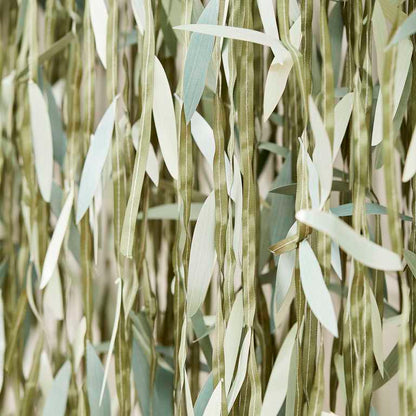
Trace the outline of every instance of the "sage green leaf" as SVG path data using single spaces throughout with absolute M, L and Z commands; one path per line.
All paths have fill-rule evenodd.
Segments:
M 307 240 L 303 240 L 299 246 L 299 260 L 300 276 L 303 290 L 308 304 L 315 316 L 325 328 L 329 331 L 336 337 L 338 337 L 337 319 L 332 301 L 328 290 L 325 283 L 319 263 Z
M 155 206 L 148 209 L 147 214 L 147 220 L 160 220 L 164 219 L 173 220 L 178 220 L 179 216 L 179 208 L 178 204 L 165 204 L 163 205 Z M 199 203 L 195 202 L 196 203 L 191 203 L 191 207 L 190 218 L 191 221 L 196 221 L 202 208 L 203 203 Z M 139 212 L 138 219 L 142 219 L 144 214 Z
M 383 247 L 376 244 L 355 232 L 352 228 L 332 214 L 315 210 L 301 210 L 296 213 L 296 217 L 299 221 L 308 225 L 315 229 L 328 235 L 346 252 L 358 261 L 367 266 L 378 270 L 395 271 L 402 270 L 402 266 L 400 256 L 393 252 Z
M 35 82 L 29 80 L 28 88 L 32 136 L 33 144 L 35 165 L 36 173 L 40 191 L 43 198 L 46 202 L 50 202 L 52 188 L 53 168 L 53 143 L 51 126 L 47 106 L 45 100 L 39 87 Z
M 282 96 L 285 89 L 290 72 L 293 65 L 293 60 L 290 54 L 287 52 L 284 56 L 282 64 L 275 56 L 270 66 L 266 79 L 266 83 L 264 89 L 263 119 L 264 121 L 268 120 Z M 301 36 L 301 20 L 299 17 L 290 29 L 290 35 L 291 41 L 295 48 L 298 49 L 300 44 Z M 272 16 L 272 21 L 276 22 L 273 14 Z M 272 36 L 272 33 L 265 32 Z
M 242 292 L 240 291 L 236 297 L 231 311 L 226 330 L 224 340 L 225 383 L 225 392 L 227 394 L 231 385 L 232 379 L 239 350 L 241 335 L 244 323 L 243 318 L 243 303 Z
M 52 277 L 57 265 L 62 244 L 67 230 L 74 197 L 73 191 L 72 189 L 66 200 L 59 217 L 51 240 L 49 245 L 47 251 L 43 265 L 40 285 L 40 289 L 44 289 Z
M 247 368 L 251 337 L 251 329 L 249 329 L 246 334 L 240 350 L 239 360 L 238 362 L 237 371 L 234 380 L 227 396 L 227 406 L 228 412 L 230 412 L 239 393 L 246 377 Z
M 274 416 L 278 414 L 284 402 L 287 393 L 291 358 L 296 336 L 297 325 L 294 325 L 286 336 L 275 361 L 273 367 L 265 393 L 261 410 L 261 416 Z
M 353 107 L 353 100 L 354 96 L 353 93 L 347 93 L 336 105 L 334 111 L 334 134 L 333 151 L 332 155 L 334 161 L 341 146 L 351 115 Z
M 142 0 L 131 0 L 131 4 L 133 12 L 134 17 L 138 28 L 141 34 L 143 34 L 146 26 L 146 20 L 145 9 L 144 4 Z
M 404 250 L 404 257 L 406 261 L 406 262 L 410 269 L 414 277 L 416 278 L 416 254 L 413 252 L 409 250 Z
M 153 105 L 153 115 L 158 139 L 161 151 L 168 170 L 171 175 L 174 179 L 178 179 L 178 140 L 176 130 L 175 114 L 173 105 L 172 96 L 168 80 L 162 65 L 155 55 L 154 70 L 154 82 Z
M 186 121 L 190 121 L 197 107 L 203 92 L 208 69 L 211 59 L 214 43 L 214 38 L 203 34 L 195 33 L 192 34 L 185 62 L 184 73 L 184 96 L 183 98 L 185 111 Z M 210 0 L 198 20 L 198 24 L 216 24 L 218 19 L 219 4 L 218 0 Z
M 408 181 L 413 177 L 416 172 L 416 127 L 413 132 L 407 153 L 406 159 L 403 171 L 402 179 L 403 183 Z
M 213 168 L 213 163 L 215 151 L 215 142 L 213 130 L 206 120 L 195 110 L 191 119 L 191 132 L 195 142 L 197 146 L 208 163 L 211 168 Z
M 5 325 L 4 315 L 4 311 L 3 294 L 1 289 L 0 291 L 0 391 L 1 391 L 3 387 L 4 375 L 4 362 L 6 346 Z
M 407 38 L 415 33 L 416 33 L 416 12 L 413 12 L 404 20 L 396 30 L 390 42 L 390 46 L 396 44 L 402 40 L 403 39 Z
M 100 406 L 100 392 L 104 377 L 104 370 L 101 362 L 93 346 L 87 340 L 86 352 L 87 374 L 87 387 L 89 407 L 91 416 L 111 416 L 111 404 L 109 391 L 107 385 L 105 387 L 105 392 L 103 401 Z
M 91 203 L 99 183 L 101 173 L 109 151 L 114 127 L 117 96 L 110 105 L 103 116 L 97 128 L 86 157 L 81 176 L 78 198 L 77 205 L 77 209 L 76 222 L 78 223 L 84 215 Z
M 222 26 L 211 24 L 203 24 L 199 23 L 197 24 L 182 25 L 174 27 L 173 29 L 189 31 L 202 34 L 221 37 L 255 43 L 260 45 L 267 46 L 271 48 L 278 62 L 282 64 L 287 51 L 278 39 L 261 32 L 249 29 L 238 27 Z
M 71 363 L 67 360 L 63 365 L 58 372 L 48 393 L 43 410 L 42 415 L 45 416 L 64 416 L 66 413 L 67 400 L 71 374 Z
M 309 98 L 309 104 L 310 120 L 312 131 L 315 141 L 315 145 L 313 153 L 313 161 L 319 176 L 320 186 L 321 191 L 320 196 L 320 206 L 323 207 L 331 192 L 333 175 L 332 164 L 332 157 L 331 144 L 326 130 L 321 117 L 311 96 Z
M 223 388 L 222 381 L 220 381 L 214 390 L 210 398 L 204 411 L 203 416 L 220 416 L 221 414 L 222 391 Z
M 216 258 L 215 245 L 215 195 L 213 190 L 204 203 L 199 214 L 195 227 L 190 250 L 190 254 L 188 274 L 187 299 L 187 313 L 190 318 L 197 312 L 204 300 L 210 283 Z
M 101 62 L 105 69 L 107 66 L 107 31 L 108 13 L 106 3 L 104 0 L 89 0 L 91 22 L 94 35 L 97 53 L 101 61 Z
M 373 349 L 374 355 L 377 365 L 379 371 L 382 377 L 384 376 L 384 357 L 383 346 L 382 325 L 380 317 L 380 313 L 377 304 L 376 300 L 372 291 L 370 289 L 371 307 L 371 315 L 372 329 Z
M 156 154 L 152 145 L 150 143 L 149 145 L 149 150 L 148 157 L 146 165 L 146 172 L 156 187 L 158 186 L 159 182 L 159 166 Z

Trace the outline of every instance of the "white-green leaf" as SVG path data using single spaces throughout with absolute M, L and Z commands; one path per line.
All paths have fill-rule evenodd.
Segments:
M 49 244 L 43 265 L 40 287 L 41 290 L 46 286 L 52 277 L 57 264 L 62 244 L 67 230 L 72 207 L 74 196 L 72 189 L 62 209 L 55 228 L 53 235 Z
M 263 26 L 265 33 L 273 37 L 279 38 L 279 35 L 277 27 L 276 16 L 275 18 L 276 13 L 273 4 L 273 0 L 257 0 L 257 4 L 260 16 Z
M 49 392 L 44 406 L 42 416 L 64 416 L 66 408 L 71 374 L 71 363 L 67 360 L 60 369 L 57 374 L 54 380 Z
M 278 414 L 284 402 L 286 396 L 288 385 L 290 365 L 291 357 L 296 335 L 297 325 L 294 325 L 287 335 L 279 351 L 279 353 L 276 359 L 271 373 L 264 397 L 261 412 L 261 416 L 274 416 Z
M 143 34 L 146 26 L 146 20 L 144 2 L 141 0 L 131 0 L 131 3 L 134 17 L 138 28 L 141 34 Z
M 159 182 L 159 166 L 156 154 L 153 147 L 151 143 L 149 145 L 149 149 L 146 167 L 146 172 L 156 187 L 158 186 Z
M 243 342 L 241 347 L 238 364 L 236 375 L 233 383 L 227 396 L 227 407 L 229 413 L 239 393 L 244 381 L 246 377 L 247 368 L 249 352 L 250 348 L 251 336 L 251 329 L 249 328 L 246 334 Z
M 372 329 L 373 349 L 375 359 L 379 370 L 382 377 L 384 373 L 384 359 L 383 344 L 382 327 L 380 315 L 375 297 L 371 289 L 368 286 L 367 290 L 370 290 L 371 308 L 371 325 Z
M 213 167 L 213 163 L 215 151 L 215 141 L 214 137 L 213 130 L 206 120 L 196 111 L 195 111 L 192 117 L 191 122 L 191 132 L 195 142 L 197 146 L 208 163 L 212 170 Z
M 396 58 L 396 63 L 394 77 L 394 110 L 393 115 L 395 115 L 399 106 L 400 100 L 402 96 L 411 63 L 412 53 L 413 55 L 413 48 L 412 43 L 409 39 L 404 39 L 398 44 Z
M 176 26 L 175 29 L 189 31 L 209 35 L 250 42 L 270 47 L 272 50 L 279 63 L 283 63 L 284 56 L 286 56 L 287 51 L 279 40 L 279 39 L 258 31 L 239 27 L 224 26 L 209 24 L 201 24 L 192 24 Z
M 394 44 L 416 33 L 416 12 L 414 12 L 409 15 L 397 29 L 393 37 L 390 42 L 390 44 Z
M 38 85 L 30 79 L 28 86 L 31 125 L 34 154 L 35 168 L 40 191 L 43 198 L 46 202 L 50 201 L 52 188 L 53 168 L 53 143 L 51 125 L 46 102 Z
M 77 207 L 77 212 L 76 221 L 79 222 L 89 207 L 98 186 L 102 170 L 110 148 L 114 126 L 116 106 L 117 96 L 106 111 L 97 127 L 94 138 L 91 138 L 91 144 L 87 154 L 81 176 Z
M 227 394 L 229 390 L 234 372 L 236 362 L 238 355 L 240 344 L 241 335 L 244 323 L 243 317 L 244 313 L 243 308 L 243 301 L 242 292 L 240 291 L 237 295 L 234 302 L 227 325 L 224 340 L 224 350 L 225 372 L 225 393 Z
M 97 53 L 105 69 L 107 64 L 106 59 L 107 26 L 108 18 L 108 13 L 106 5 L 105 0 L 89 0 L 91 21 L 93 31 L 94 35 Z
M 2 290 L 0 290 L 0 391 L 2 390 L 4 378 L 4 363 L 6 344 L 5 332 L 4 321 L 4 314 L 3 297 Z
M 403 171 L 402 181 L 405 182 L 409 181 L 412 178 L 416 172 L 416 128 L 415 128 L 412 134 L 411 140 L 409 146 Z
M 187 313 L 190 318 L 197 312 L 204 300 L 209 286 L 215 263 L 216 256 L 214 239 L 215 235 L 215 196 L 213 190 L 205 201 L 199 214 L 194 231 L 191 245 L 188 274 L 187 301 Z
M 192 35 L 186 57 L 184 71 L 184 80 L 183 89 L 184 97 L 183 97 L 186 121 L 190 121 L 197 107 L 202 95 L 205 85 L 208 68 L 210 64 L 214 43 L 214 37 L 204 34 L 194 33 Z M 210 0 L 198 20 L 198 25 L 210 26 L 218 21 L 219 0 Z
M 208 402 L 204 412 L 202 416 L 220 416 L 221 414 L 222 392 L 222 379 L 217 385 L 212 394 Z
M 104 376 L 104 372 L 102 364 L 93 346 L 87 341 L 86 351 L 87 365 L 87 387 L 89 407 L 91 416 L 111 416 L 111 405 L 109 391 L 107 386 L 105 383 L 105 393 L 103 401 L 100 406 L 100 391 Z
M 60 277 L 59 272 L 59 268 L 55 267 L 51 278 L 48 285 L 46 287 L 43 299 L 44 310 L 49 312 L 56 320 L 62 320 L 64 317 L 64 311 L 62 295 L 62 289 Z
M 313 153 L 313 161 L 317 170 L 320 182 L 321 191 L 320 198 L 320 205 L 322 208 L 331 193 L 333 173 L 332 164 L 332 154 L 330 141 L 321 117 L 317 108 L 311 96 L 309 96 L 309 102 L 310 120 L 312 131 L 315 141 L 315 145 Z
M 106 382 L 108 375 L 111 358 L 114 349 L 115 341 L 117 333 L 121 310 L 122 292 L 122 282 L 120 278 L 118 278 L 115 283 L 118 285 L 117 296 L 117 300 L 116 305 L 114 322 L 107 355 L 105 367 L 104 374 L 102 381 L 101 390 L 99 398 L 100 407 L 103 403 L 104 394 L 106 394 Z
M 306 299 L 312 311 L 321 324 L 336 337 L 338 337 L 337 319 L 332 301 L 329 292 L 325 283 L 319 263 L 314 253 L 307 240 L 303 240 L 299 246 L 299 260 L 300 274 L 302 286 Z
M 353 101 L 354 93 L 348 93 L 342 97 L 342 99 L 335 105 L 334 114 L 334 131 L 333 154 L 333 161 L 336 157 L 340 148 L 349 122 L 353 107 Z
M 264 111 L 263 118 L 265 122 L 270 116 L 279 102 L 284 92 L 291 69 L 293 65 L 293 60 L 288 51 L 283 56 L 281 64 L 276 57 L 273 60 L 267 74 L 264 90 Z M 290 29 L 290 38 L 293 45 L 298 49 L 301 38 L 301 20 L 299 17 Z M 271 19 L 275 21 L 274 14 Z
M 383 247 L 376 244 L 357 233 L 349 226 L 344 222 L 332 214 L 327 212 L 321 212 L 317 210 L 302 210 L 297 212 L 296 217 L 299 221 L 308 225 L 330 236 L 342 249 L 364 265 L 378 270 L 395 271 L 402 270 L 401 260 L 399 255 Z
M 154 81 L 153 104 L 153 114 L 157 136 L 164 161 L 169 172 L 174 179 L 178 179 L 178 148 L 176 126 L 175 115 L 171 92 L 168 80 L 162 65 L 155 55 L 154 70 Z

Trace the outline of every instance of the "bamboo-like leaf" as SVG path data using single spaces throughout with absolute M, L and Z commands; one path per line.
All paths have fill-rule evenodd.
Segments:
M 392 271 L 402 270 L 401 258 L 395 253 L 385 248 L 378 245 L 358 234 L 350 227 L 345 223 L 330 213 L 322 212 L 315 210 L 302 210 L 297 213 L 296 217 L 299 221 L 308 225 L 328 235 L 346 252 L 363 264 L 374 269 Z
M 42 196 L 45 201 L 50 202 L 52 188 L 53 166 L 53 145 L 51 125 L 45 100 L 38 85 L 30 80 L 28 87 L 32 137 L 35 160 L 35 167 L 40 191 Z
M 81 176 L 79 194 L 78 196 L 76 221 L 79 222 L 89 207 L 98 186 L 102 170 L 109 151 L 114 126 L 117 97 L 116 97 L 106 111 L 101 120 L 91 141 L 91 145 L 87 154 Z
M 210 282 L 216 258 L 215 246 L 214 242 L 215 234 L 215 195 L 212 191 L 203 205 L 198 217 L 195 228 L 190 251 L 189 269 L 188 274 L 187 301 L 187 314 L 191 318 L 198 310 L 205 298 Z
M 309 107 L 311 128 L 315 139 L 315 146 L 313 154 L 313 161 L 316 167 L 319 176 L 321 193 L 320 196 L 320 207 L 323 207 L 330 194 L 332 186 L 332 153 L 330 141 L 326 130 L 318 110 L 312 98 L 309 96 Z
M 58 220 L 44 260 L 40 285 L 40 289 L 44 289 L 52 277 L 56 267 L 61 248 L 67 229 L 73 203 L 74 195 L 72 189 L 63 207 Z
M 278 39 L 270 36 L 258 31 L 238 27 L 222 26 L 210 24 L 203 24 L 200 23 L 196 24 L 175 26 L 175 29 L 189 31 L 214 36 L 225 37 L 231 39 L 245 41 L 267 46 L 271 48 L 278 62 L 282 64 L 287 51 Z
M 294 325 L 287 335 L 280 349 L 279 353 L 273 366 L 273 368 L 266 390 L 261 411 L 261 416 L 270 416 L 279 414 L 280 408 L 282 407 L 287 392 L 291 358 L 294 345 L 297 327 Z
M 54 380 L 49 392 L 44 406 L 42 416 L 64 416 L 66 412 L 65 411 L 67 404 L 68 395 L 71 373 L 71 365 L 69 361 L 66 361 L 60 369 L 57 374 Z
M 403 183 L 408 181 L 413 177 L 416 172 L 416 127 L 413 132 L 409 146 L 405 163 L 403 171 L 402 179 Z
M 172 98 L 168 80 L 162 65 L 155 55 L 154 70 L 154 82 L 153 105 L 153 115 L 158 139 L 163 157 L 170 174 L 174 179 L 178 179 L 178 151 L 175 116 Z
M 104 399 L 100 405 L 100 392 L 102 384 L 105 383 L 104 379 L 104 370 L 101 362 L 93 346 L 87 341 L 86 351 L 87 369 L 87 385 L 88 397 L 90 413 L 92 416 L 96 416 L 100 415 L 107 416 L 111 415 L 111 407 L 109 391 L 107 385 L 105 384 L 105 390 Z
M 194 33 L 191 38 L 186 58 L 184 72 L 184 104 L 186 120 L 189 123 L 197 107 L 203 92 L 209 64 L 210 64 L 214 43 L 214 37 L 202 34 Z M 197 24 L 215 24 L 218 19 L 219 4 L 218 0 L 210 0 L 199 19 Z
M 108 13 L 106 4 L 104 0 L 89 0 L 91 21 L 92 26 L 95 40 L 97 53 L 101 61 L 101 62 L 105 69 L 107 66 L 107 61 L 106 57 L 107 53 L 107 31 Z
M 335 120 L 334 129 L 333 156 L 333 160 L 335 160 L 339 150 L 347 128 L 350 118 L 352 112 L 354 95 L 351 93 L 347 93 L 336 105 L 334 111 L 334 122 Z
M 304 293 L 309 306 L 316 317 L 324 327 L 336 337 L 338 336 L 337 320 L 331 298 L 325 284 L 321 269 L 318 261 L 313 251 L 308 242 L 305 240 L 299 244 L 299 262 L 301 282 Z
M 222 380 L 216 387 L 211 396 L 204 411 L 203 416 L 219 416 L 221 415 L 221 411 L 222 391 L 223 387 Z

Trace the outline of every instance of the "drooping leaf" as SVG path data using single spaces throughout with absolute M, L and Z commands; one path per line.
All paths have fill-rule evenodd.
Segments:
M 35 160 L 35 168 L 40 191 L 43 198 L 46 202 L 50 202 L 52 188 L 53 168 L 53 143 L 51 126 L 47 106 L 45 100 L 39 87 L 35 82 L 29 81 L 28 87 L 31 125 L 33 145 Z
M 319 263 L 307 240 L 303 240 L 299 246 L 299 264 L 302 287 L 309 306 L 316 317 L 324 327 L 336 337 L 338 337 L 337 319 L 332 301 L 325 283 Z
M 58 372 L 48 393 L 43 410 L 42 415 L 45 416 L 64 416 L 66 413 L 67 400 L 71 374 L 71 363 L 67 360 L 63 365 Z
M 79 222 L 89 207 L 98 186 L 102 170 L 110 148 L 114 125 L 117 97 L 110 105 L 103 116 L 97 128 L 86 157 L 81 176 L 77 205 L 76 221 Z
M 402 270 L 402 266 L 400 256 L 393 252 L 383 247 L 376 244 L 355 232 L 352 228 L 332 214 L 315 210 L 301 210 L 296 214 L 296 218 L 301 222 L 306 224 L 330 236 L 342 249 L 353 257 L 358 261 L 369 267 L 380 270 L 393 271 Z
M 215 262 L 216 256 L 214 239 L 215 235 L 215 197 L 214 192 L 211 192 L 201 209 L 196 223 L 190 251 L 190 255 L 188 276 L 187 299 L 187 313 L 190 318 L 196 313 L 204 300 L 209 286 Z

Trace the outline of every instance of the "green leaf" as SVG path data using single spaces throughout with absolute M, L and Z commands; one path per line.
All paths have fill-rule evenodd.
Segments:
M 308 225 L 328 235 L 346 252 L 363 264 L 374 269 L 390 271 L 397 271 L 402 270 L 402 266 L 400 256 L 393 252 L 383 247 L 376 244 L 357 233 L 349 226 L 332 214 L 315 210 L 302 210 L 297 212 L 296 217 L 299 221 Z
M 407 38 L 415 33 L 416 33 L 416 12 L 413 12 L 406 18 L 396 30 L 395 33 L 390 42 L 390 46 L 396 44 L 402 40 L 403 39 Z
M 415 175 L 416 171 L 416 127 L 413 131 L 411 139 L 407 153 L 406 159 L 403 171 L 402 179 L 403 183 L 408 181 Z
M 40 191 L 43 198 L 46 202 L 50 202 L 52 188 L 53 168 L 53 143 L 51 126 L 46 102 L 38 85 L 30 80 L 28 86 L 30 113 L 32 135 L 36 173 Z
M 154 70 L 154 82 L 153 105 L 153 114 L 157 136 L 162 154 L 168 170 L 171 175 L 174 179 L 178 179 L 178 141 L 176 129 L 175 113 L 173 105 L 172 96 L 168 80 L 162 65 L 155 55 Z
M 107 54 L 107 31 L 108 13 L 106 4 L 104 0 L 89 0 L 91 22 L 95 40 L 97 53 L 105 69 L 107 66 L 106 56 Z
M 190 252 L 188 276 L 187 299 L 187 313 L 190 318 L 197 312 L 204 300 L 211 280 L 216 257 L 214 237 L 215 239 L 215 196 L 213 190 L 204 203 L 198 217 L 193 235 Z
M 62 244 L 67 230 L 74 197 L 73 191 L 72 189 L 62 209 L 55 228 L 52 238 L 48 247 L 43 266 L 40 287 L 41 290 L 46 286 L 52 277 L 58 262 L 58 260 Z
M 114 126 L 117 97 L 116 97 L 106 111 L 97 127 L 94 138 L 92 138 L 90 147 L 87 154 L 81 176 L 78 198 L 76 221 L 78 223 L 84 215 L 91 203 L 99 183 L 102 170 L 110 148 Z
M 184 70 L 184 104 L 186 120 L 189 123 L 197 107 L 203 92 L 208 69 L 211 59 L 214 43 L 214 37 L 197 33 L 192 34 L 186 58 Z M 199 24 L 213 24 L 217 23 L 218 17 L 219 4 L 218 0 L 211 0 L 202 13 L 198 21 Z
M 409 250 L 404 250 L 404 257 L 406 261 L 406 262 L 410 269 L 414 277 L 416 278 L 416 254 L 413 252 Z
M 274 363 L 273 367 L 265 393 L 260 416 L 274 416 L 278 414 L 284 402 L 288 387 L 290 365 L 292 352 L 294 347 L 297 330 L 297 325 L 294 325 L 287 335 L 279 351 L 279 353 Z
M 223 385 L 221 380 L 217 385 L 210 398 L 204 411 L 203 416 L 219 416 L 221 415 L 222 393 Z
M 299 246 L 299 264 L 302 287 L 309 306 L 316 317 L 326 329 L 332 333 L 336 337 L 338 337 L 337 319 L 332 301 L 328 290 L 325 283 L 319 263 L 307 240 L 303 240 Z
M 48 393 L 44 407 L 42 415 L 45 416 L 64 416 L 66 408 L 71 374 L 71 363 L 67 360 L 63 365 L 58 372 Z
M 318 173 L 321 191 L 320 196 L 320 206 L 323 207 L 327 200 L 331 192 L 333 175 L 332 162 L 332 155 L 331 144 L 326 130 L 318 110 L 311 96 L 309 96 L 309 104 L 310 120 L 312 131 L 315 141 L 315 145 L 312 158 L 315 166 Z
M 334 111 L 334 139 L 332 156 L 334 161 L 338 153 L 342 143 L 351 115 L 353 106 L 354 93 L 347 93 L 336 105 Z
M 89 407 L 91 416 L 111 416 L 111 404 L 109 391 L 107 385 L 105 387 L 105 392 L 103 401 L 100 407 L 99 403 L 100 399 L 100 392 L 104 377 L 104 370 L 101 362 L 93 346 L 87 341 L 86 351 L 87 373 L 87 387 Z

